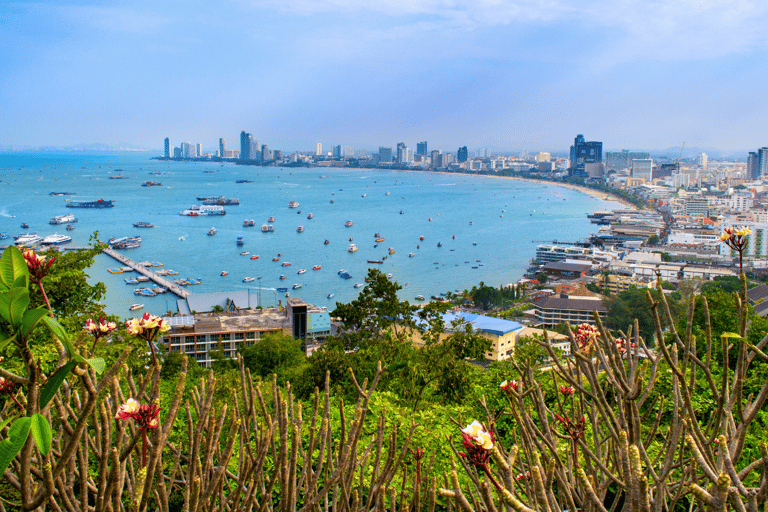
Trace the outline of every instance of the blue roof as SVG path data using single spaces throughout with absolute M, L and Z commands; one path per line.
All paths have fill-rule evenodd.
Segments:
M 505 335 L 511 332 L 521 329 L 523 326 L 518 322 L 461 311 L 453 312 L 443 314 L 443 319 L 447 328 L 455 319 L 462 319 L 472 324 L 474 329 L 499 336 Z

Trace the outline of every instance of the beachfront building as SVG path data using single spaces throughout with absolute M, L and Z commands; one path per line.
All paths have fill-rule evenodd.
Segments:
M 546 298 L 535 303 L 535 310 L 534 314 L 541 327 L 552 327 L 568 321 L 572 327 L 582 323 L 595 324 L 594 315 L 595 310 L 603 320 L 607 314 L 607 307 L 601 298 L 580 296 L 575 298 L 565 295 L 561 295 Z

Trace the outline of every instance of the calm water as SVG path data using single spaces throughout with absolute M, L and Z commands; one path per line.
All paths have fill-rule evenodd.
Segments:
M 22 221 L 42 237 L 65 229 L 47 224 L 51 217 L 73 212 L 79 221 L 70 233 L 74 245 L 84 245 L 97 229 L 101 239 L 141 234 L 142 246 L 123 253 L 135 261 L 160 261 L 184 277 L 200 278 L 203 284 L 189 287 L 191 292 L 203 292 L 250 289 L 255 295 L 261 290 L 263 305 L 272 305 L 285 296 L 274 288 L 301 283 L 303 287 L 290 293 L 316 305 L 332 308 L 336 301 L 349 302 L 360 292 L 353 285 L 362 282 L 369 266 L 379 268 L 405 287 L 399 292 L 402 300 L 469 288 L 481 281 L 496 286 L 519 280 L 534 254 L 537 243 L 553 241 L 577 241 L 596 230 L 586 217 L 587 212 L 619 206 L 586 194 L 557 186 L 477 176 L 360 169 L 297 169 L 249 167 L 217 163 L 161 162 L 148 159 L 153 155 L 123 153 L 110 155 L 0 154 L 0 233 L 20 234 Z M 130 303 L 144 303 L 147 310 L 158 313 L 174 308 L 176 297 L 170 294 L 138 299 L 123 279 L 132 274 L 112 275 L 105 270 L 117 262 L 102 255 L 89 271 L 91 278 L 107 284 L 107 312 L 127 317 Z M 196 196 L 222 196 L 239 198 L 240 206 L 227 206 L 225 217 L 181 217 L 178 212 L 198 202 Z M 95 200 L 100 198 L 116 200 L 115 208 L 99 210 L 65 208 L 66 200 Z M 155 229 L 135 229 L 131 225 L 139 220 L 155 223 Z M 260 227 L 274 215 L 274 233 L 262 233 Z M 343 281 L 336 273 L 343 267 L 354 277 Z M 144 181 L 161 181 L 162 187 L 141 187 Z M 350 236 L 359 249 L 356 253 L 347 252 Z M 49 192 L 75 192 L 76 196 L 49 196 Z M 256 227 L 243 227 L 244 219 L 255 219 Z M 238 235 L 246 238 L 243 248 L 235 246 Z M 299 201 L 299 209 L 288 209 L 288 201 Z M 214 237 L 205 234 L 212 226 L 219 231 Z M 245 276 L 263 279 L 247 283 L 241 282 Z M 375 247 L 375 233 L 386 239 Z M 249 179 L 254 183 L 236 184 L 238 179 Z M 381 260 L 384 264 L 367 264 L 366 260 Z M 348 219 L 354 222 L 352 228 L 343 226 Z M 128 179 L 109 179 L 120 173 Z M 280 262 L 271 261 L 281 252 Z

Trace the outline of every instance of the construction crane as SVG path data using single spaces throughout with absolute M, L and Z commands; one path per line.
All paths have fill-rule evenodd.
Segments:
M 681 150 L 678 157 L 676 164 L 677 170 L 677 174 L 681 173 L 680 172 L 680 162 L 682 155 L 684 149 L 685 141 L 684 141 L 681 147 Z

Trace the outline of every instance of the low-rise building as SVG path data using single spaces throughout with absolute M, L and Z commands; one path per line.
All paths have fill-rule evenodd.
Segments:
M 561 294 L 561 296 L 554 296 L 538 301 L 534 304 L 537 321 L 544 327 L 551 327 L 568 321 L 573 326 L 583 323 L 595 324 L 594 317 L 595 310 L 602 319 L 607 315 L 607 307 L 601 298 L 585 297 L 572 298 Z

